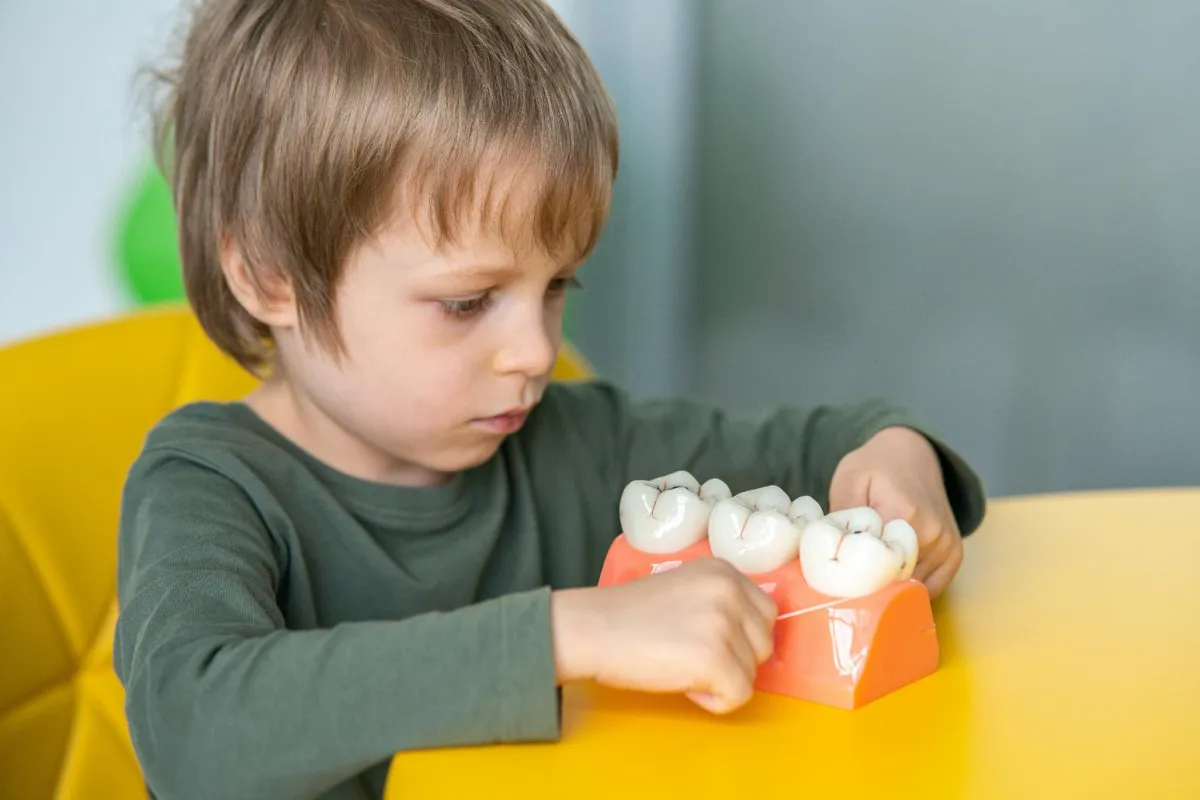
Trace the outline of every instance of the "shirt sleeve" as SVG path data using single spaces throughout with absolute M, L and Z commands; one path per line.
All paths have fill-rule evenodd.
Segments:
M 677 470 L 687 470 L 700 482 L 716 477 L 725 481 L 734 493 L 773 484 L 793 496 L 810 495 L 827 509 L 830 483 L 840 459 L 887 427 L 906 427 L 921 433 L 937 451 L 949 500 L 963 536 L 977 530 L 985 513 L 986 496 L 980 478 L 961 456 L 907 410 L 877 398 L 853 405 L 783 405 L 759 415 L 734 415 L 708 403 L 680 398 L 632 401 L 624 391 L 601 380 L 571 385 L 565 390 L 580 407 L 571 412 L 571 418 L 582 421 L 594 453 L 610 453 L 606 463 L 610 493 L 617 498 L 628 481 L 658 477 Z
M 554 674 L 548 589 L 518 593 L 445 613 L 427 613 L 400 621 L 360 621 L 322 630 L 288 630 L 276 599 L 286 555 L 249 499 L 227 478 L 196 464 L 175 460 L 132 472 L 126 490 L 120 535 L 119 572 L 120 614 L 115 635 L 114 666 L 126 689 L 126 711 L 132 740 L 151 792 L 170 798 L 248 798 L 315 796 L 406 749 L 498 742 L 553 740 L 559 734 L 559 699 Z

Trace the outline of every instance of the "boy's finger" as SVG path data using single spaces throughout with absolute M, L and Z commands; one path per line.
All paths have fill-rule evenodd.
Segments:
M 940 548 L 936 543 L 935 546 L 925 549 L 919 551 L 917 563 L 914 568 L 912 576 L 916 581 L 926 582 L 926 580 L 932 573 L 944 560 L 941 556 Z
M 774 648 L 774 640 L 772 632 L 769 627 L 757 624 L 752 620 L 746 620 L 743 625 L 745 635 L 748 646 L 752 649 L 755 659 L 755 664 L 760 664 L 767 660 L 772 655 Z
M 745 596 L 753 612 L 760 617 L 768 629 L 772 627 L 778 615 L 778 608 L 774 600 L 755 583 L 747 577 L 743 584 Z
M 732 649 L 726 649 L 712 666 L 712 671 L 704 682 L 693 690 L 702 698 L 696 701 L 713 713 L 728 713 L 746 702 L 752 693 L 752 683 Z
M 717 698 L 712 693 L 701 691 L 689 691 L 685 693 L 687 698 L 702 708 L 713 713 L 721 713 L 718 709 L 719 705 Z
M 740 635 L 735 635 L 730 638 L 728 645 L 731 656 L 741 668 L 744 675 L 748 676 L 751 683 L 755 677 L 758 663 L 755 652 L 747 638 Z
M 756 584 L 748 579 L 743 583 L 745 603 L 742 627 L 747 643 L 753 652 L 756 664 L 761 663 L 769 658 L 774 649 L 773 628 L 779 611 L 774 600 Z
M 913 572 L 913 578 L 922 581 L 939 565 L 946 560 L 946 549 L 949 543 L 944 524 L 940 516 L 923 508 L 918 508 L 909 521 L 918 537 L 918 561 Z
M 871 483 L 871 473 L 863 471 L 845 475 L 835 475 L 835 480 L 831 482 L 829 493 L 829 509 L 831 513 L 838 510 L 868 505 Z
M 737 709 L 748 701 L 753 693 L 752 681 L 742 669 L 735 667 L 731 658 L 730 667 L 722 673 L 722 678 L 717 687 L 716 693 L 721 705 L 721 713 L 727 713 Z
M 918 534 L 919 548 L 918 562 L 913 573 L 914 578 L 923 582 L 952 557 L 955 550 L 960 550 L 961 537 L 952 513 L 948 511 L 941 513 L 924 508 L 920 508 L 915 515 L 913 525 Z
M 914 568 L 912 577 L 917 580 L 926 583 L 936 571 L 944 565 L 950 556 L 949 549 L 951 544 L 943 537 L 932 546 L 920 552 L 918 556 L 918 562 Z
M 950 553 L 944 562 L 935 568 L 927 579 L 922 580 L 932 597 L 938 597 L 943 593 L 955 576 L 961 566 L 963 555 L 963 548 L 957 548 Z
M 739 700 L 727 698 L 712 692 L 702 691 L 688 691 L 685 696 L 702 708 L 714 714 L 726 714 L 732 712 L 745 703 L 747 698 Z

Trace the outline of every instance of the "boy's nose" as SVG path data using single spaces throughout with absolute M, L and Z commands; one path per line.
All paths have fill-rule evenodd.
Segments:
M 545 328 L 544 321 L 539 320 L 538 324 L 528 325 L 515 332 L 498 352 L 496 358 L 496 370 L 501 374 L 519 373 L 531 376 L 541 376 L 551 373 L 556 355 L 556 342 Z

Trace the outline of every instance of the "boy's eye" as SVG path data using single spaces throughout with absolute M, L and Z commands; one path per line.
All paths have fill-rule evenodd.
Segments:
M 576 276 L 569 276 L 571 277 L 556 278 L 551 281 L 548 290 L 549 293 L 555 295 L 564 293 L 569 289 L 583 289 L 582 285 Z
M 465 319 L 482 313 L 491 304 L 491 293 L 485 293 L 475 297 L 453 300 L 443 300 L 439 302 L 446 314 L 457 319 Z
M 446 315 L 456 319 L 466 319 L 477 316 L 487 310 L 493 302 L 493 294 L 489 291 L 473 297 L 458 299 L 437 301 Z M 582 284 L 573 276 L 553 279 L 548 286 L 548 295 L 557 296 L 563 294 L 570 288 L 582 288 Z

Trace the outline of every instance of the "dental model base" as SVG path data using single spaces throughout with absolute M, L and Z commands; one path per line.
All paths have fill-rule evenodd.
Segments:
M 698 558 L 723 558 L 755 581 L 778 605 L 774 653 L 758 668 L 756 689 L 852 710 L 927 676 L 937 669 L 939 652 L 929 595 L 923 584 L 910 577 L 918 555 L 917 533 L 903 519 L 885 523 L 872 508 L 857 508 L 826 514 L 810 496 L 791 500 L 784 491 L 772 485 L 735 495 L 717 478 L 700 485 L 692 475 L 682 471 L 651 481 L 634 481 L 623 490 L 619 510 L 623 533 L 611 544 L 598 585 L 615 585 L 668 570 Z

